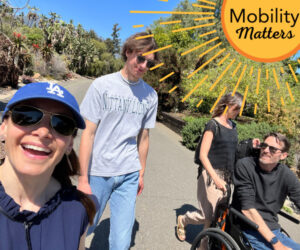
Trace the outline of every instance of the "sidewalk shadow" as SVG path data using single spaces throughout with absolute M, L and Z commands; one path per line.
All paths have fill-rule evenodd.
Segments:
M 94 236 L 91 243 L 90 248 L 86 248 L 86 250 L 100 250 L 98 249 L 104 250 L 108 250 L 109 248 L 109 238 L 110 224 L 110 220 L 109 218 L 100 222 L 100 223 L 96 228 L 94 232 Z M 135 239 L 137 231 L 139 231 L 139 222 L 136 220 L 135 220 L 132 232 L 130 248 L 134 246 L 135 246 Z
M 203 225 L 190 225 L 192 224 L 185 226 L 186 232 L 186 237 L 185 241 L 191 244 L 195 238 L 203 229 Z M 189 211 L 191 212 L 197 210 L 197 208 L 192 205 L 188 204 L 185 204 L 180 207 L 181 208 L 174 209 L 176 214 L 176 223 L 177 225 L 177 217 L 180 215 L 182 215 Z M 174 232 L 177 238 L 176 230 L 176 226 L 174 228 Z

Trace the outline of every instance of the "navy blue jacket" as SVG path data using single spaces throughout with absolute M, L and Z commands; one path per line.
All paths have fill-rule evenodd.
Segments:
M 60 189 L 37 213 L 25 210 L 20 213 L 20 207 L 11 197 L 7 195 L 1 183 L 0 184 L 0 250 L 55 250 L 78 250 L 80 239 L 87 227 L 88 223 L 88 216 L 84 207 L 77 196 L 76 187 L 65 189 Z

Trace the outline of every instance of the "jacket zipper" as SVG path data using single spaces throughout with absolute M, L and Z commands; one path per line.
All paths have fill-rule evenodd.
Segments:
M 26 238 L 28 249 L 28 250 L 32 250 L 32 246 L 30 236 L 30 228 L 33 223 L 32 221 L 30 222 L 26 222 L 26 221 L 23 223 L 25 228 Z M 6 216 L 8 218 L 13 221 L 17 221 L 16 220 L 5 212 L 1 206 L 0 207 L 0 212 Z
M 32 224 L 32 222 L 24 222 L 24 225 L 26 234 L 26 238 L 28 249 L 28 250 L 32 250 L 32 247 L 30 235 L 30 228 Z

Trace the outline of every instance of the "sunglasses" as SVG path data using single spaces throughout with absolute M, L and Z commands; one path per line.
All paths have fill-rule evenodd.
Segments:
M 146 61 L 147 61 L 146 66 L 147 68 L 151 68 L 155 66 L 155 61 L 153 60 L 146 59 L 146 57 L 141 55 L 137 55 L 137 63 L 140 64 L 145 62 Z
M 46 114 L 50 114 L 50 122 L 51 128 L 59 134 L 65 136 L 69 136 L 74 134 L 77 129 L 75 121 L 71 118 L 67 116 L 59 114 L 56 114 L 39 109 L 35 107 L 29 106 L 16 106 L 10 110 L 12 122 L 17 125 L 25 127 L 35 125 L 39 123 Z
M 275 147 L 271 146 L 266 143 L 261 143 L 259 146 L 259 148 L 264 150 L 269 147 L 269 150 L 271 154 L 274 154 L 278 151 L 282 151 L 282 150 Z

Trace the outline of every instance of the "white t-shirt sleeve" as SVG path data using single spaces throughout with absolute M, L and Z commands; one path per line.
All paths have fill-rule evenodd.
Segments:
M 93 82 L 91 86 L 89 88 L 80 106 L 80 110 L 83 117 L 88 120 L 96 124 L 98 124 L 102 117 L 102 116 L 101 96 L 97 88 L 94 86 L 95 82 Z

